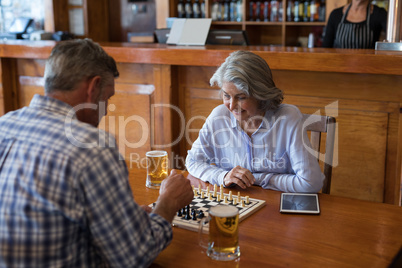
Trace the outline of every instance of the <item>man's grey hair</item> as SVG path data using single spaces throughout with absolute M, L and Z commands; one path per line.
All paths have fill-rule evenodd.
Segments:
M 79 83 L 93 77 L 98 76 L 102 77 L 100 86 L 103 90 L 104 85 L 111 81 L 115 78 L 119 76 L 115 60 L 104 51 L 100 45 L 89 39 L 76 39 L 74 40 L 61 41 L 53 48 L 51 54 L 46 63 L 44 76 L 45 82 L 45 93 L 47 94 L 56 91 L 73 91 Z

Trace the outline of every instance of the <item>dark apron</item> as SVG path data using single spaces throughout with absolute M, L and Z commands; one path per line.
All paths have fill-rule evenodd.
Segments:
M 358 23 L 345 23 L 346 18 L 349 11 L 351 7 L 351 4 L 347 9 L 345 13 L 344 13 L 340 23 L 339 24 L 336 33 L 334 44 L 334 48 L 359 48 L 363 49 L 368 48 L 372 48 L 373 38 L 373 32 L 370 28 L 369 23 L 370 25 L 370 3 L 367 8 L 366 24 L 365 22 Z

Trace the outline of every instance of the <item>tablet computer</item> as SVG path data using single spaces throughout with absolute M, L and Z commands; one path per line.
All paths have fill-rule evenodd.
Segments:
M 318 196 L 317 194 L 295 193 L 281 193 L 280 212 L 283 213 L 292 213 L 313 214 L 320 214 L 320 210 Z

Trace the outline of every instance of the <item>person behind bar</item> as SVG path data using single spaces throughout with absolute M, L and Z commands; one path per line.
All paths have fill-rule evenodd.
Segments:
M 387 18 L 387 13 L 385 9 L 371 4 L 369 0 L 352 0 L 351 3 L 339 8 L 333 10 L 331 13 L 326 26 L 323 41 L 323 47 L 334 48 L 371 49 L 375 49 L 375 43 L 379 40 L 381 32 L 386 30 Z
M 156 206 L 151 212 L 135 202 L 128 181 L 128 170 L 118 151 L 115 139 L 96 127 L 106 113 L 100 108 L 107 107 L 108 99 L 114 95 L 114 80 L 119 74 L 114 60 L 97 44 L 87 39 L 59 42 L 53 49 L 45 67 L 45 96 L 35 95 L 29 106 L 6 114 L 0 118 L 0 267 L 146 267 L 172 240 L 171 222 L 176 211 L 191 202 L 193 194 L 189 181 L 174 171 L 162 184 Z
M 287 104 L 281 104 L 283 100 L 283 92 L 275 86 L 269 66 L 261 57 L 251 52 L 243 51 L 236 51 L 231 54 L 213 75 L 210 81 L 211 86 L 216 85 L 220 86 L 224 104 L 215 108 L 208 117 L 186 158 L 186 167 L 191 175 L 214 184 L 228 186 L 237 185 L 244 189 L 255 184 L 264 188 L 288 192 L 317 192 L 322 188 L 324 177 L 320 169 L 317 159 L 307 151 L 306 146 L 311 146 L 306 132 L 303 128 L 302 114 L 295 106 Z

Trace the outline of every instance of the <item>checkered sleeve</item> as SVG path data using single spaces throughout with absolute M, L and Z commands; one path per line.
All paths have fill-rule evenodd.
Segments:
M 172 231 L 171 226 L 168 221 L 156 214 L 148 214 L 134 201 L 131 189 L 127 179 L 128 175 L 127 168 L 123 160 L 119 160 L 119 154 L 117 150 L 110 148 L 104 148 L 91 159 L 81 177 L 82 188 L 84 193 L 83 197 L 86 211 L 88 226 L 90 230 L 92 241 L 102 257 L 111 267 L 146 267 L 155 259 L 159 252 L 163 250 L 170 242 L 172 238 Z

